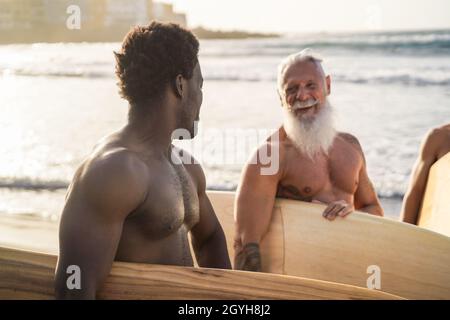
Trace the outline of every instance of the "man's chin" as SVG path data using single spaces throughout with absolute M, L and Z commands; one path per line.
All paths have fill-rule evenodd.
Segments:
M 192 140 L 198 133 L 198 121 L 196 120 L 192 125 L 190 129 L 188 129 L 188 130 L 190 134 Z
M 314 110 L 315 106 L 307 110 L 298 110 L 293 113 L 294 117 L 300 121 L 305 122 L 309 122 L 307 123 L 313 122 L 316 118 L 318 113 L 317 110 Z
M 197 135 L 199 126 L 199 120 L 197 117 L 197 119 L 191 122 L 191 124 L 185 129 L 189 131 L 192 140 L 196 135 Z
M 192 130 L 191 132 L 190 130 L 191 135 L 191 139 L 194 139 L 197 135 L 197 131 L 196 130 Z
M 172 139 L 181 140 L 191 140 L 197 135 L 198 131 L 198 128 L 197 121 L 190 126 L 183 126 L 176 129 L 172 135 Z

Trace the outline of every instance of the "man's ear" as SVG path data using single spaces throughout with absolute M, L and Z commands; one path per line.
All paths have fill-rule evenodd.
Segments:
M 330 95 L 331 91 L 331 79 L 330 75 L 327 75 L 326 77 L 326 81 L 327 95 Z
M 175 83 L 174 88 L 176 96 L 177 96 L 180 98 L 182 98 L 184 94 L 185 87 L 184 86 L 184 80 L 182 75 L 177 75 L 176 80 L 175 78 Z
M 283 107 L 283 99 L 281 94 L 279 90 L 277 90 L 278 96 L 280 100 L 280 106 Z

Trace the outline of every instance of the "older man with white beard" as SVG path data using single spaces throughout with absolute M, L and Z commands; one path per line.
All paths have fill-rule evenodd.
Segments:
M 235 209 L 236 231 L 234 242 L 235 252 L 235 268 L 240 270 L 261 271 L 261 259 L 259 249 L 259 244 L 269 225 L 275 198 L 279 197 L 328 204 L 322 215 L 331 221 L 338 217 L 344 217 L 356 209 L 374 215 L 383 216 L 383 210 L 373 186 L 367 174 L 364 155 L 358 140 L 350 134 L 336 131 L 333 122 L 333 109 L 328 100 L 331 82 L 330 76 L 326 76 L 321 64 L 321 60 L 313 55 L 310 50 L 306 50 L 288 57 L 279 65 L 278 80 L 278 91 L 283 110 L 284 120 L 283 126 L 258 149 L 251 161 L 244 167 L 240 184 L 238 189 Z M 279 170 L 273 175 L 262 174 L 262 170 L 266 165 L 260 156 L 260 151 L 278 148 L 279 154 Z

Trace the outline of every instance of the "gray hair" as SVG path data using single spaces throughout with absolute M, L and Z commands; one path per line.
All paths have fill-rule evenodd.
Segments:
M 324 60 L 310 48 L 306 48 L 306 49 L 288 56 L 282 60 L 278 67 L 278 73 L 277 82 L 278 90 L 281 95 L 282 91 L 282 87 L 286 71 L 293 65 L 299 62 L 308 61 L 315 63 L 323 72 L 322 61 Z

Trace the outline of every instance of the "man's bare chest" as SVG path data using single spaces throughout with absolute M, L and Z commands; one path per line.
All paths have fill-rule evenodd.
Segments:
M 291 156 L 285 164 L 283 177 L 280 181 L 277 192 L 278 196 L 306 201 L 310 201 L 318 195 L 324 194 L 328 197 L 332 197 L 332 195 L 347 194 L 354 194 L 357 188 L 362 161 L 358 155 L 353 153 L 347 155 L 331 152 L 329 157 L 324 156 L 318 157 L 314 160 Z
M 149 182 L 149 190 L 145 202 L 131 215 L 126 223 L 132 223 L 147 235 L 154 235 L 159 238 L 169 235 L 184 227 L 189 230 L 199 221 L 199 201 L 196 186 L 190 175 L 182 165 L 175 165 L 169 164 L 155 169 L 158 170 L 154 180 Z

